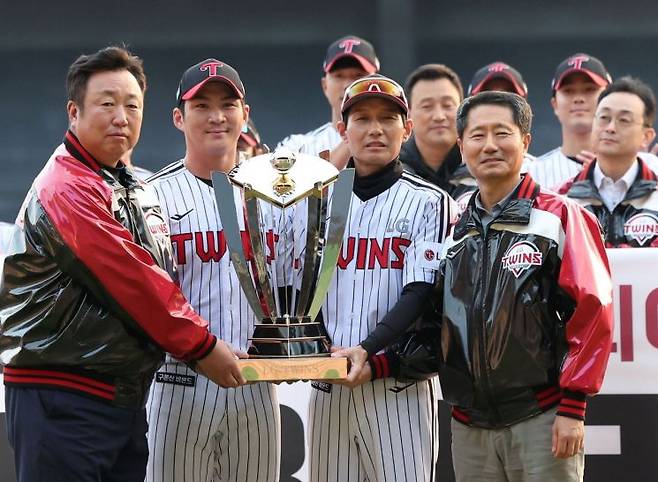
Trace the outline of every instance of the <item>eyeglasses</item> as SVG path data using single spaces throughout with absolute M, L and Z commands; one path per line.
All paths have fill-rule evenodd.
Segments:
M 641 125 L 644 127 L 652 127 L 644 122 L 640 121 L 636 121 L 632 116 L 623 114 L 618 116 L 613 116 L 609 114 L 605 113 L 595 115 L 594 119 L 596 123 L 602 126 L 606 126 L 614 121 L 616 126 L 620 129 L 627 129 L 634 125 Z
M 353 82 L 346 90 L 342 101 L 343 106 L 349 103 L 354 98 L 364 94 L 379 94 L 392 97 L 406 112 L 408 109 L 408 103 L 403 88 L 397 83 L 391 79 L 380 77 L 366 77 Z

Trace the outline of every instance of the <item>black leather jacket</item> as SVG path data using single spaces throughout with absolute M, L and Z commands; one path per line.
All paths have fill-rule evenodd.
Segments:
M 36 386 L 75 391 L 120 406 L 132 408 L 143 408 L 154 373 L 163 360 L 164 350 L 188 362 L 201 358 L 212 349 L 217 339 L 207 331 L 207 323 L 193 311 L 172 279 L 175 275 L 167 226 L 153 192 L 124 168 L 114 169 L 103 167 L 87 152 L 71 132 L 67 132 L 63 145 L 58 147 L 34 182 L 17 219 L 20 230 L 12 241 L 4 265 L 0 297 L 0 360 L 4 366 L 4 378 L 7 385 Z
M 585 414 L 585 396 L 595 394 L 601 386 L 611 347 L 612 335 L 612 285 L 605 251 L 596 219 L 577 205 L 551 192 L 541 190 L 527 174 L 487 230 L 483 230 L 473 196 L 445 246 L 445 256 L 437 281 L 441 330 L 442 364 L 439 371 L 444 399 L 453 405 L 453 416 L 462 423 L 487 428 L 507 426 L 538 414 L 559 403 L 558 414 L 583 419 Z
M 559 192 L 568 196 L 594 214 L 602 225 L 607 247 L 618 248 L 658 247 L 658 179 L 655 173 L 638 157 L 639 170 L 636 178 L 629 188 L 623 200 L 610 212 L 604 203 L 594 182 L 593 173 L 597 161 L 592 162 L 575 177 L 559 188 Z

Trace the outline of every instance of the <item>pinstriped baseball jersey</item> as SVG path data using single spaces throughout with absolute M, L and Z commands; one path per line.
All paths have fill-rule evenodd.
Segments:
M 286 148 L 294 151 L 313 155 L 317 155 L 326 150 L 330 150 L 336 147 L 341 141 L 341 137 L 333 124 L 329 122 L 316 129 L 305 134 L 294 134 L 287 137 L 278 144 L 276 148 Z
M 529 164 L 528 171 L 534 180 L 541 186 L 553 190 L 557 190 L 562 184 L 576 176 L 583 168 L 583 163 L 572 159 L 564 155 L 560 147 L 558 147 L 537 158 L 535 162 Z M 653 171 L 658 173 L 658 158 L 653 154 L 646 152 L 641 152 L 637 154 Z
M 170 357 L 165 364 L 157 373 L 147 406 L 149 425 L 149 445 L 151 453 L 147 474 L 148 481 L 204 481 L 219 480 L 268 482 L 279 479 L 279 409 L 274 387 L 269 383 L 224 390 Z M 219 217 L 213 188 L 189 172 L 180 160 L 164 168 L 150 180 L 157 194 L 168 222 L 182 291 L 196 311 L 209 322 L 209 329 L 221 339 L 244 351 L 248 348 L 248 337 L 252 335 L 255 320 L 230 261 L 226 240 Z
M 453 201 L 444 191 L 414 175 L 405 172 L 393 186 L 374 198 L 364 201 L 352 193 L 348 223 L 338 264 L 323 307 L 323 317 L 333 343 L 342 346 L 353 346 L 365 339 L 383 317 L 396 303 L 404 286 L 415 281 L 432 283 L 439 260 L 427 251 L 441 252 L 440 246 L 450 225 L 451 217 L 458 211 Z
M 534 180 L 541 186 L 550 189 L 556 188 L 564 182 L 578 174 L 582 169 L 584 163 L 572 159 L 563 154 L 561 148 L 559 147 L 539 157 L 532 163 L 528 167 L 528 171 Z
M 406 173 L 388 189 L 365 202 L 352 193 L 347 226 L 337 267 L 323 307 L 323 318 L 333 343 L 340 346 L 353 346 L 362 341 L 398 300 L 404 286 L 413 282 L 433 282 L 443 241 L 458 209 L 454 202 L 444 191 L 414 175 Z M 416 383 L 402 390 L 391 378 L 370 382 L 353 389 L 340 386 L 313 390 L 309 407 L 310 481 L 433 481 L 438 449 L 437 393 L 435 380 Z

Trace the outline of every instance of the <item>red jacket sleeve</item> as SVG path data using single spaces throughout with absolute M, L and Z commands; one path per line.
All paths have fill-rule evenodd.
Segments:
M 65 158 L 51 165 L 50 171 L 36 184 L 39 200 L 55 230 L 68 250 L 72 251 L 75 261 L 83 264 L 91 274 L 90 283 L 98 283 L 102 288 L 154 342 L 177 358 L 187 361 L 199 359 L 206 355 L 216 343 L 216 338 L 207 331 L 207 322 L 196 313 L 166 271 L 157 266 L 148 252 L 134 241 L 130 232 L 113 217 L 111 204 L 112 196 L 111 189 L 94 173 L 84 166 L 68 163 Z
M 564 396 L 557 414 L 583 419 L 586 406 L 585 396 L 597 393 L 601 387 L 611 348 L 613 323 L 612 298 L 612 284 L 608 262 L 599 225 L 595 217 L 572 202 L 566 200 L 563 210 L 563 225 L 565 233 L 562 260 L 558 282 L 559 286 L 576 304 L 572 315 L 566 322 L 566 339 L 568 346 L 568 352 L 562 367 L 560 383 Z

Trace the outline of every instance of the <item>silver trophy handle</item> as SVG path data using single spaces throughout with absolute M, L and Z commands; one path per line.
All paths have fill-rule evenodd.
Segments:
M 351 169 L 344 169 L 339 174 L 334 186 L 332 196 L 330 218 L 326 242 L 323 251 L 316 288 L 308 312 L 311 321 L 315 319 L 323 303 L 336 267 L 341 248 L 348 217 L 355 171 Z
M 259 299 L 255 292 L 242 240 L 237 214 L 233 187 L 224 173 L 215 171 L 211 173 L 218 212 L 220 216 L 227 245 L 232 262 L 244 294 L 258 320 L 263 320 L 267 318 Z

